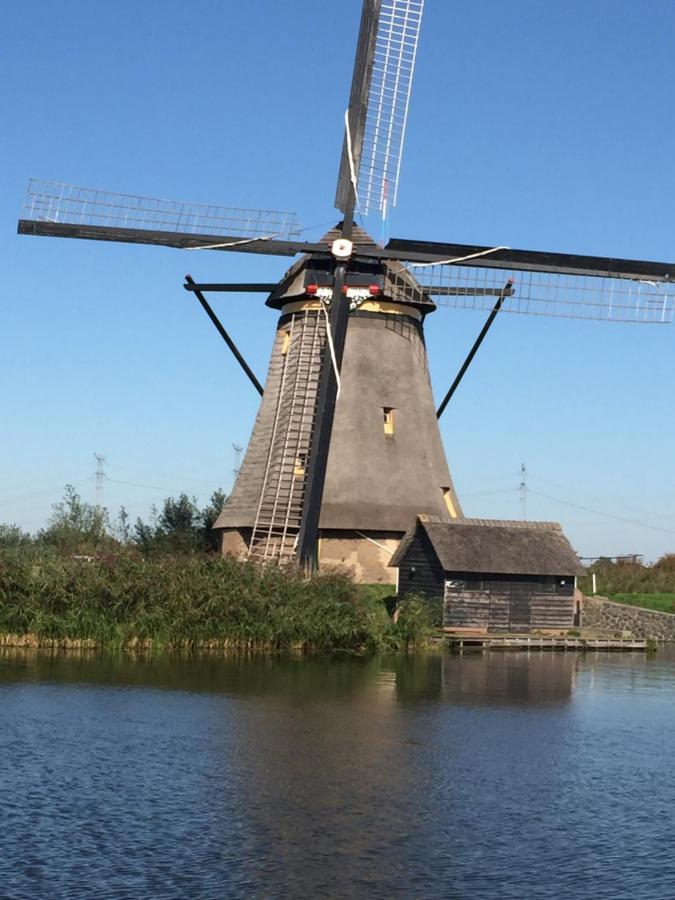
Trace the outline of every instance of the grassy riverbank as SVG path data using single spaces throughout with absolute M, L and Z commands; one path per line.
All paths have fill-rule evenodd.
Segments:
M 598 593 L 618 602 L 663 612 L 675 613 L 675 554 L 668 554 L 649 566 L 637 560 L 627 559 L 613 561 L 600 559 L 590 567 L 589 574 L 579 581 L 579 586 L 584 593 L 592 593 L 592 578 L 590 573 L 595 573 Z
M 669 592 L 665 593 L 617 593 L 608 595 L 611 600 L 629 605 L 667 613 L 675 613 L 675 593 Z
M 0 551 L 0 634 L 32 637 L 30 641 L 64 643 L 79 641 L 103 647 L 143 646 L 156 648 L 225 647 L 235 648 L 374 651 L 393 650 L 424 642 L 432 629 L 427 605 L 412 596 L 404 600 L 397 624 L 393 623 L 384 605 L 381 589 L 361 589 L 343 574 L 328 574 L 305 579 L 299 573 L 271 567 L 265 568 L 207 554 L 148 558 L 132 555 L 91 560 L 67 558 L 34 550 Z

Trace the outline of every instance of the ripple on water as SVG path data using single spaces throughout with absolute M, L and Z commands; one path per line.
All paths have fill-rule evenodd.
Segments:
M 441 897 L 516 898 L 531 897 L 666 898 L 675 895 L 675 864 L 670 851 L 675 790 L 668 770 L 675 739 L 675 660 L 669 657 L 533 654 L 319 661 L 275 658 L 249 660 L 92 658 L 0 655 L 0 896 L 5 900 L 52 897 Z

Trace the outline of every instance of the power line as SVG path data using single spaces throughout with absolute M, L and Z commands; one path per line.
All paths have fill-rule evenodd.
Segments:
M 163 470 L 157 473 L 162 477 L 175 478 L 181 481 L 190 481 L 203 484 L 213 484 L 212 478 L 190 476 L 173 472 L 168 472 Z
M 626 509 L 628 513 L 644 514 L 649 515 L 643 507 L 640 508 L 635 506 L 630 502 L 627 503 L 620 498 L 615 497 L 611 498 L 594 494 L 587 491 L 582 491 L 584 496 L 601 503 L 612 502 L 617 503 Z M 579 493 L 578 488 L 571 488 L 567 485 L 545 479 L 543 482 L 545 486 L 550 486 L 561 489 L 568 493 Z M 659 514 L 658 516 L 651 515 L 650 518 L 670 518 L 671 516 Z M 536 473 L 533 477 L 530 473 L 530 478 L 534 477 L 535 482 L 540 481 Z
M 108 476 L 106 476 L 106 480 L 111 483 L 137 487 L 151 490 L 155 490 L 164 491 L 168 489 L 164 487 L 154 486 L 145 484 L 137 483 L 121 480 L 111 478 Z
M 594 509 L 584 505 L 578 504 L 538 491 L 528 488 L 529 493 L 539 496 L 570 507 L 588 512 L 610 519 L 671 535 L 675 535 L 675 531 L 658 527 L 649 523 L 624 517 Z
M 512 483 L 516 470 L 512 470 L 503 474 L 483 475 L 471 476 L 458 478 L 456 479 L 458 483 L 467 484 L 478 481 L 482 483 L 498 481 L 508 481 Z
M 519 489 L 511 487 L 509 488 L 481 491 L 465 492 L 460 490 L 458 492 L 462 498 L 482 496 L 505 494 L 513 494 Z
M 33 499 L 43 496 L 54 495 L 58 491 L 63 489 L 63 485 L 60 486 L 26 494 L 9 497 L 0 499 L 0 505 L 7 505 L 16 502 Z M 66 482 L 74 486 L 78 486 L 92 481 L 95 476 L 90 476 L 74 481 Z

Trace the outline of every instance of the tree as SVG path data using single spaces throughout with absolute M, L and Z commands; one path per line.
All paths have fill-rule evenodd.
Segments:
M 176 498 L 170 497 L 165 499 L 160 510 L 153 506 L 149 524 L 138 518 L 134 527 L 134 539 L 140 551 L 147 554 L 170 553 L 189 553 L 213 551 L 218 549 L 218 539 L 212 528 L 225 500 L 225 493 L 219 489 L 213 493 L 208 504 L 200 511 L 195 498 L 182 493 Z
M 117 538 L 122 545 L 128 545 L 131 541 L 131 527 L 129 515 L 125 507 L 121 505 L 117 518 L 116 524 L 114 530 Z
M 220 535 L 212 529 L 216 521 L 221 512 L 226 499 L 226 495 L 222 489 L 218 488 L 212 495 L 208 504 L 202 511 L 202 537 L 204 548 L 211 551 L 220 551 Z
M 0 524 L 0 549 L 24 547 L 32 542 L 32 537 L 18 526 L 14 524 Z
M 53 505 L 53 510 L 46 529 L 41 530 L 37 537 L 40 542 L 54 546 L 62 553 L 94 553 L 110 540 L 108 536 L 108 514 L 106 510 L 83 501 L 73 485 L 68 484 L 65 488 L 63 500 Z

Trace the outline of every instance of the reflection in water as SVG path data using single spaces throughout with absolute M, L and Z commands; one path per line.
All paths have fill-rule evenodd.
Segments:
M 470 653 L 463 656 L 434 654 L 389 657 L 383 660 L 341 656 L 318 660 L 284 656 L 220 657 L 215 656 L 191 657 L 104 655 L 93 653 L 51 653 L 47 651 L 1 648 L 0 653 L 0 681 L 63 683 L 126 687 L 138 687 L 251 696 L 277 695 L 297 703 L 322 699 L 354 697 L 366 691 L 374 691 L 373 703 L 381 704 L 387 697 L 402 703 L 445 699 L 451 702 L 508 705 L 566 702 L 571 697 L 578 658 L 575 654 L 547 653 Z
M 369 659 L 346 657 L 307 660 L 284 657 L 172 659 L 3 652 L 0 656 L 0 790 L 0 894 L 1 898 L 63 897 L 518 897 L 670 897 L 675 871 L 669 852 L 674 789 L 668 777 L 675 726 L 672 710 L 675 662 L 667 657 L 537 654 L 439 655 Z
M 443 696 L 450 702 L 486 705 L 525 706 L 529 707 L 552 704 L 565 704 L 571 699 L 578 660 L 577 654 L 546 652 L 542 653 L 496 652 L 483 655 L 449 656 L 443 658 L 442 665 Z

